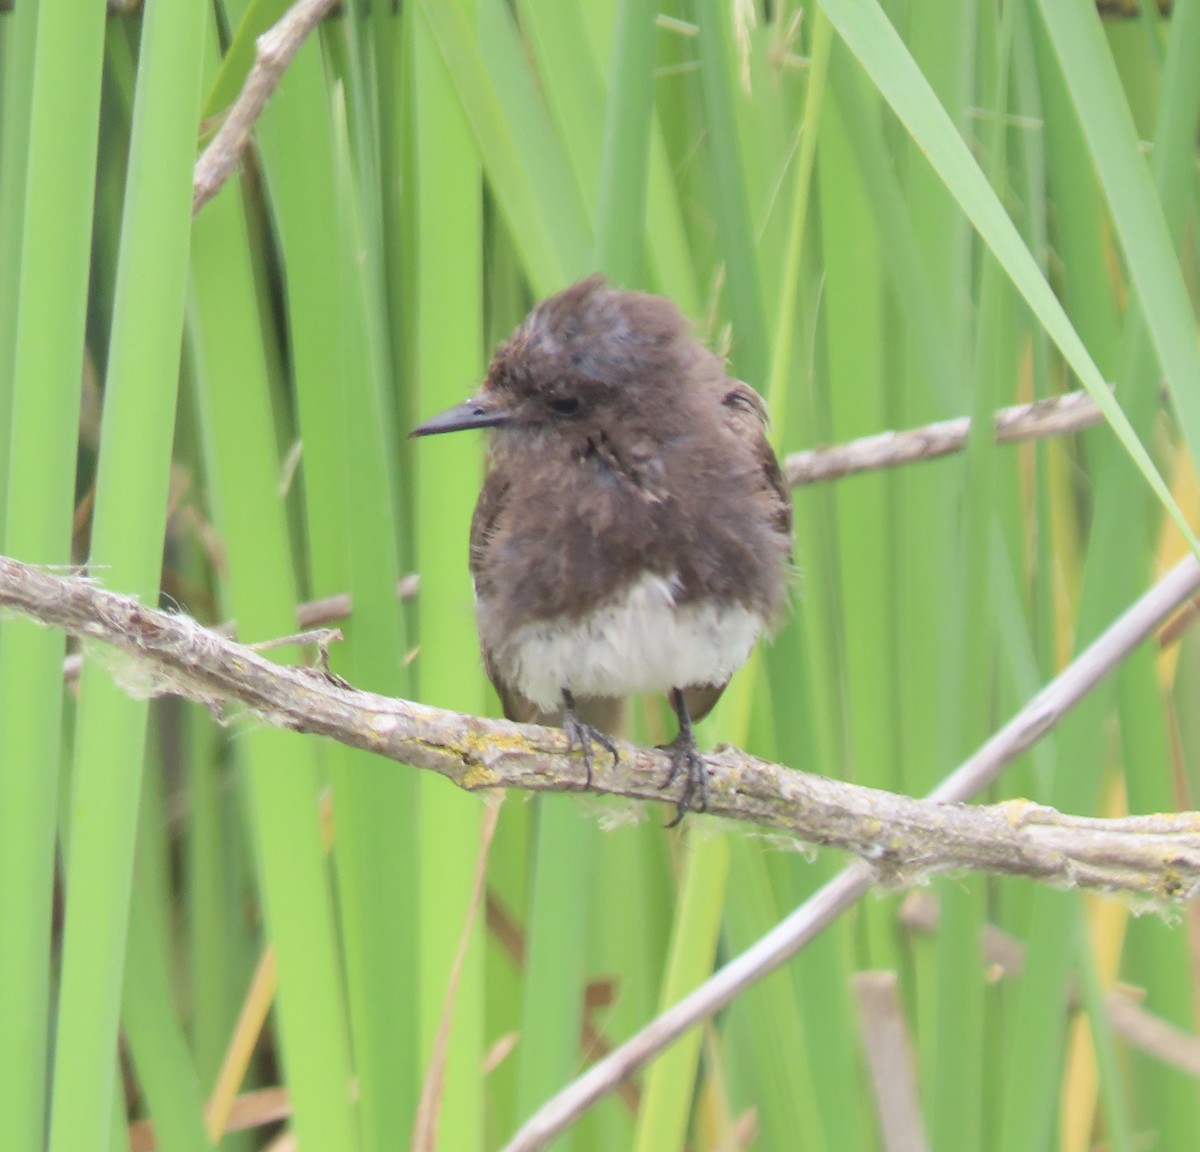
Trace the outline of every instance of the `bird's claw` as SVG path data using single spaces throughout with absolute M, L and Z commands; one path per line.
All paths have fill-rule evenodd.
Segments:
M 563 716 L 562 727 L 567 738 L 567 753 L 578 747 L 583 756 L 586 774 L 584 790 L 589 790 L 592 785 L 593 744 L 598 744 L 611 754 L 613 767 L 619 762 L 619 751 L 613 739 L 600 730 L 582 720 L 572 707 L 568 707 Z
M 671 768 L 667 777 L 659 786 L 660 790 L 668 788 L 682 772 L 686 771 L 684 786 L 676 805 L 676 817 L 665 826 L 669 829 L 678 826 L 687 812 L 693 808 L 693 800 L 697 800 L 695 810 L 701 812 L 707 811 L 707 769 L 704 759 L 696 748 L 694 738 L 681 732 L 671 744 L 660 746 L 660 750 L 667 752 L 671 760 Z

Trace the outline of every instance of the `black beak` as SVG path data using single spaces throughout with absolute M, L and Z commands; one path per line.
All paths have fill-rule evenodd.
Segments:
M 409 433 L 410 437 L 415 437 L 469 429 L 493 427 L 510 423 L 514 418 L 512 411 L 504 407 L 494 394 L 485 392 L 472 397 L 432 417 L 416 427 Z

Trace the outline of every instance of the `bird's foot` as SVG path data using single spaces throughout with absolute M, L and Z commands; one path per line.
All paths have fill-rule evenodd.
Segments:
M 660 790 L 669 787 L 681 772 L 686 771 L 685 783 L 676 807 L 676 817 L 665 826 L 671 828 L 678 826 L 697 798 L 696 810 L 703 812 L 707 810 L 707 767 L 703 758 L 697 750 L 693 728 L 684 692 L 678 688 L 672 688 L 669 694 L 670 702 L 678 720 L 679 728 L 676 738 L 669 744 L 660 746 L 660 750 L 667 751 L 671 760 L 671 769 L 665 781 L 660 786 Z
M 561 726 L 567 737 L 568 742 L 567 753 L 578 747 L 583 756 L 586 774 L 584 790 L 589 790 L 592 785 L 593 744 L 598 744 L 611 754 L 614 768 L 619 761 L 619 751 L 613 739 L 601 730 L 583 721 L 576 710 L 574 698 L 570 691 L 563 689 L 564 710 Z
M 685 780 L 682 792 L 676 805 L 676 817 L 665 826 L 671 828 L 678 826 L 695 801 L 695 810 L 702 812 L 707 811 L 707 765 L 697 749 L 693 733 L 688 724 L 670 744 L 660 746 L 660 750 L 667 752 L 671 760 L 671 768 L 667 777 L 659 787 L 664 790 L 671 785 L 681 773 L 685 773 Z

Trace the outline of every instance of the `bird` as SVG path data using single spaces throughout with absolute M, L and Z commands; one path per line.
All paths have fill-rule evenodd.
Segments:
M 595 746 L 620 759 L 612 734 L 620 725 L 623 700 L 637 693 L 666 693 L 678 722 L 678 735 L 666 746 L 672 765 L 661 789 L 684 776 L 672 828 L 690 811 L 707 809 L 707 772 L 692 725 L 709 713 L 760 637 L 776 628 L 787 604 L 792 566 L 792 508 L 789 491 L 766 432 L 767 408 L 754 388 L 729 376 L 724 360 L 704 346 L 674 302 L 665 297 L 619 288 L 594 274 L 543 300 L 495 351 L 480 391 L 411 430 L 414 437 L 483 428 L 488 438 L 484 478 L 470 528 L 470 563 L 482 662 L 509 720 L 559 725 L 583 756 L 590 788 Z

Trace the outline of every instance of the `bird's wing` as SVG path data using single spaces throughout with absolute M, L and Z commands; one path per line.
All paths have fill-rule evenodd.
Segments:
M 728 380 L 722 402 L 727 414 L 727 421 L 743 441 L 750 446 L 761 468 L 762 478 L 767 491 L 772 495 L 774 508 L 774 525 L 777 531 L 789 541 L 789 562 L 791 558 L 790 542 L 792 538 L 793 511 L 790 491 L 780 465 L 767 437 L 768 414 L 764 400 L 752 387 L 740 381 Z
M 510 492 L 510 485 L 500 480 L 495 472 L 489 472 L 483 484 L 474 509 L 470 533 L 470 568 L 477 601 L 491 598 L 492 591 L 488 577 L 489 566 L 486 562 L 486 555 L 495 534 L 498 522 L 507 505 Z
M 780 465 L 767 437 L 768 415 L 764 400 L 752 387 L 740 381 L 725 380 L 722 398 L 727 425 L 750 450 L 760 469 L 762 489 L 771 502 L 773 527 L 787 542 L 787 558 L 791 561 L 791 550 L 793 511 L 790 492 Z M 717 685 L 694 685 L 683 689 L 690 719 L 698 722 L 710 713 L 727 686 L 727 681 Z
M 496 472 L 489 472 L 482 486 L 473 514 L 470 536 L 470 565 L 478 612 L 480 603 L 493 598 L 494 591 L 489 574 L 491 568 L 486 561 L 487 553 L 492 544 L 499 520 L 507 505 L 511 487 L 498 478 Z M 492 653 L 481 638 L 481 653 L 486 673 L 496 690 L 508 719 L 520 722 L 529 722 L 537 719 L 538 709 L 503 679 L 498 670 Z

